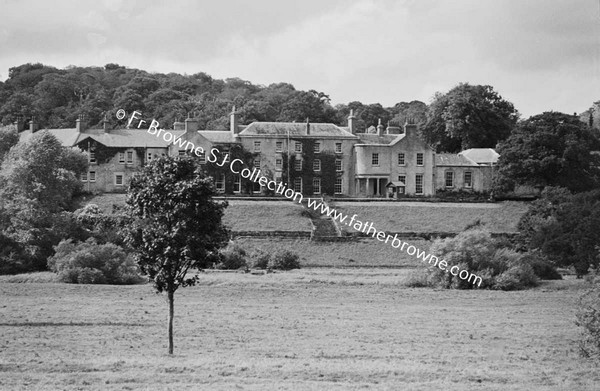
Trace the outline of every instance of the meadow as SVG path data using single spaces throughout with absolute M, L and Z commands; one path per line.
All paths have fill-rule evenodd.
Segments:
M 380 230 L 392 232 L 459 232 L 469 225 L 479 221 L 492 232 L 501 233 L 517 232 L 517 224 L 520 218 L 527 210 L 529 204 L 522 202 L 509 201 L 494 203 L 434 203 L 412 202 L 348 202 L 338 201 L 332 204 L 337 210 L 349 216 L 348 221 L 353 214 L 357 215 L 356 219 L 365 222 L 371 222 Z M 351 227 L 342 225 L 343 229 L 349 232 L 356 232 Z
M 528 203 L 509 201 L 494 203 L 461 203 L 399 202 L 352 202 L 336 201 L 330 205 L 350 217 L 355 213 L 361 222 L 372 222 L 377 229 L 392 232 L 459 232 L 469 225 L 479 221 L 492 232 L 503 233 L 517 232 L 517 224 L 521 216 L 527 211 Z M 310 218 L 302 215 L 303 207 L 294 202 L 280 201 L 230 200 L 224 216 L 224 223 L 234 231 L 301 231 L 310 232 L 311 228 Z M 125 194 L 105 194 L 81 200 L 79 204 L 95 203 L 106 212 L 110 214 L 114 205 L 124 205 Z M 349 232 L 355 231 L 351 228 L 342 224 L 342 228 Z
M 532 290 L 519 292 L 412 289 L 403 286 L 403 270 L 358 270 L 310 269 L 264 275 L 217 273 L 203 274 L 199 286 L 179 290 L 176 295 L 175 354 L 171 357 L 166 354 L 166 302 L 147 285 L 125 286 L 71 285 L 56 283 L 9 283 L 0 278 L 0 389 L 21 390 L 173 390 L 177 389 L 244 390 L 282 389 L 323 390 L 394 389 L 431 390 L 594 390 L 600 388 L 600 373 L 595 365 L 578 357 L 576 344 L 578 330 L 574 323 L 575 304 L 586 283 L 581 280 L 552 281 Z
M 409 255 L 405 252 L 371 238 L 362 239 L 358 241 L 344 242 L 317 242 L 306 239 L 263 239 L 242 238 L 235 240 L 245 249 L 251 253 L 255 248 L 271 253 L 283 249 L 291 250 L 299 255 L 302 267 L 332 267 L 336 268 L 369 267 L 390 268 L 423 267 L 422 263 L 417 260 L 414 255 Z M 421 239 L 402 239 L 422 250 L 428 250 L 432 242 Z

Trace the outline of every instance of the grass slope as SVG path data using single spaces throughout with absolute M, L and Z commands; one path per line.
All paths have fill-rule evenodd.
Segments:
M 389 203 L 379 202 L 336 202 L 334 207 L 348 216 L 347 223 L 354 213 L 357 219 L 363 222 L 372 222 L 376 229 L 393 232 L 460 232 L 468 225 L 479 219 L 485 226 L 493 232 L 516 232 L 519 219 L 527 210 L 527 204 L 522 202 L 504 202 L 492 204 L 488 203 L 483 204 L 475 203 L 430 203 L 408 202 Z M 344 229 L 353 232 L 352 228 L 342 225 Z
M 15 390 L 97 390 L 170 389 L 253 390 L 276 389 L 330 390 L 387 389 L 432 390 L 591 390 L 600 388 L 600 374 L 595 366 L 578 357 L 575 343 L 578 331 L 574 324 L 574 305 L 580 292 L 570 281 L 557 281 L 538 289 L 521 292 L 411 290 L 387 283 L 343 284 L 349 277 L 326 276 L 322 282 L 300 272 L 265 276 L 227 275 L 202 277 L 201 286 L 182 289 L 176 295 L 175 356 L 166 356 L 166 302 L 148 286 L 101 286 L 50 284 L 0 284 L 0 295 L 4 298 L 0 308 L 0 388 Z

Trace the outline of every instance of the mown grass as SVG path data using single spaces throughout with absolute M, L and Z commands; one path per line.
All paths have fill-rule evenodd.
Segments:
M 229 200 L 229 205 L 226 209 L 223 221 L 232 231 L 298 231 L 311 232 L 311 227 L 310 219 L 301 215 L 303 207 L 297 203 L 286 201 L 255 201 Z
M 359 283 L 364 279 L 378 279 L 361 271 L 300 271 L 262 276 L 230 274 L 201 276 L 200 286 L 178 290 L 175 305 L 175 356 L 166 355 L 165 298 L 153 293 L 150 286 L 101 286 L 54 284 L 0 284 L 0 371 L 0 389 L 77 390 L 169 389 L 254 390 L 274 389 L 331 390 L 387 389 L 434 390 L 594 390 L 600 388 L 600 375 L 595 365 L 578 357 L 576 343 L 579 331 L 573 322 L 576 302 L 583 286 L 583 281 L 557 281 L 529 291 L 517 292 L 408 289 L 393 283 Z
M 333 206 L 339 211 L 349 216 L 347 222 L 355 213 L 357 219 L 363 222 L 372 222 L 377 229 L 392 232 L 460 232 L 467 226 L 478 220 L 492 232 L 516 232 L 519 219 L 526 212 L 528 205 L 522 202 L 509 202 L 477 204 L 471 203 L 429 203 L 407 202 L 387 203 L 379 202 L 342 202 L 338 201 Z M 350 232 L 355 232 L 350 226 L 342 225 L 344 229 Z
M 250 253 L 254 249 L 259 249 L 271 253 L 284 249 L 291 250 L 299 255 L 302 267 L 386 267 L 391 268 L 420 267 L 422 262 L 417 260 L 415 256 L 408 255 L 405 251 L 393 248 L 390 244 L 383 243 L 374 239 L 363 239 L 351 242 L 319 242 L 307 240 L 281 239 L 261 239 L 241 238 L 236 240 Z M 420 239 L 408 239 L 407 242 L 422 250 L 428 251 L 431 242 Z

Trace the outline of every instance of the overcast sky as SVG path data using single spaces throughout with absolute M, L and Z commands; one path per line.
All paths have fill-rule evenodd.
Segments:
M 524 117 L 551 110 L 570 113 L 583 111 L 600 99 L 600 0 L 515 0 L 389 1 L 287 0 L 142 1 L 126 0 L 64 1 L 0 0 L 0 80 L 6 80 L 10 67 L 29 62 L 38 62 L 63 68 L 69 65 L 98 66 L 113 63 L 160 73 L 188 73 L 205 72 L 216 78 L 239 77 L 257 84 L 288 82 L 303 90 L 314 89 L 329 94 L 334 104 L 358 101 L 389 106 L 401 101 L 420 100 L 429 103 L 435 91 L 445 92 L 460 82 L 491 85 L 506 99 L 512 101 Z

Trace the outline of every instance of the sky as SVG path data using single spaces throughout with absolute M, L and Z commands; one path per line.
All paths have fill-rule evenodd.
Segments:
M 446 92 L 460 82 L 491 85 L 504 98 L 512 102 L 524 118 L 550 110 L 572 113 L 584 111 L 600 98 L 600 0 L 406 0 L 308 0 L 296 1 L 274 0 L 168 0 L 93 0 L 0 0 L 0 80 L 8 79 L 9 67 L 38 62 L 60 68 L 70 66 L 99 66 L 114 63 L 151 72 L 192 74 L 204 72 L 216 78 L 238 77 L 256 84 L 287 82 L 302 90 L 314 89 L 328 94 L 334 104 L 356 101 L 393 106 L 396 102 L 418 100 L 429 103 L 436 92 Z

